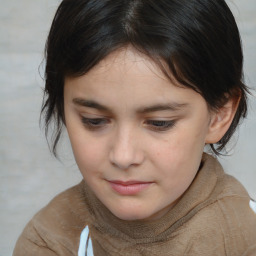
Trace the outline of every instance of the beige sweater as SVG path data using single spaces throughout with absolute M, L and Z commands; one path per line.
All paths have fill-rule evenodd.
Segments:
M 191 185 L 176 205 L 163 217 L 159 220 L 149 222 L 137 221 L 123 221 L 111 214 L 94 195 L 83 181 L 75 187 L 71 188 L 57 196 L 30 221 L 17 242 L 13 256 L 36 256 L 77 255 L 81 231 L 87 224 L 89 227 L 95 256 L 106 256 L 110 255 L 117 256 L 137 256 L 141 255 L 150 256 L 182 256 L 186 255 L 193 256 L 256 256 L 256 215 L 249 206 L 249 196 L 240 183 L 232 177 L 225 174 L 220 165 L 214 158 L 204 154 L 201 168 Z

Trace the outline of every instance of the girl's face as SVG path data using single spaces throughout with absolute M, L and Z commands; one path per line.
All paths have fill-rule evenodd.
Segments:
M 131 48 L 127 48 L 112 53 L 86 74 L 77 78 L 69 78 L 65 79 L 64 100 L 66 125 L 77 164 L 86 182 L 101 202 L 115 215 L 121 219 L 128 220 L 147 220 L 160 218 L 169 210 L 187 189 L 193 180 L 198 170 L 201 160 L 203 149 L 208 137 L 211 117 L 205 100 L 193 90 L 173 85 L 151 61 Z

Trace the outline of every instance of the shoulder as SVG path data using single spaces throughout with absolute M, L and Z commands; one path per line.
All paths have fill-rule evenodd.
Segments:
M 77 255 L 78 246 L 81 232 L 86 225 L 88 215 L 84 193 L 83 181 L 81 183 L 65 191 L 58 195 L 45 207 L 38 212 L 26 226 L 18 241 L 14 252 L 14 256 L 29 255 Z
M 219 255 L 228 255 L 232 256 L 239 255 L 253 255 L 246 252 L 252 251 L 256 253 L 256 215 L 250 206 L 250 199 L 245 189 L 234 177 L 224 174 L 220 180 L 223 186 L 215 201 L 200 210 L 189 222 L 190 229 L 195 231 L 192 238 L 191 250 L 201 250 L 209 254 L 209 249 L 215 256 L 217 251 Z M 203 255 L 198 252 L 198 255 Z

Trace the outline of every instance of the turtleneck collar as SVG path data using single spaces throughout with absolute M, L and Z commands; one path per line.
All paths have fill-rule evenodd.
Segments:
M 202 162 L 199 171 L 190 186 L 177 203 L 166 215 L 159 219 L 151 221 L 143 221 L 139 220 L 135 221 L 125 221 L 118 218 L 111 213 L 96 197 L 86 184 L 84 182 L 85 195 L 90 213 L 91 217 L 90 229 L 95 229 L 99 232 L 105 235 L 109 234 L 112 237 L 117 237 L 126 241 L 131 241 L 136 239 L 136 243 L 146 243 L 166 240 L 172 233 L 175 230 L 195 215 L 199 210 L 215 201 L 222 188 L 217 181 L 224 173 L 222 168 L 215 158 L 204 153 L 202 158 Z

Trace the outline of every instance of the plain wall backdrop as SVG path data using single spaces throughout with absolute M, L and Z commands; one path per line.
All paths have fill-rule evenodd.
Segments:
M 56 194 L 80 181 L 81 177 L 72 155 L 68 142 L 65 137 L 60 145 L 61 162 L 53 158 L 49 152 L 43 131 L 39 127 L 39 117 L 42 100 L 43 79 L 39 75 L 43 76 L 43 69 L 44 63 L 39 67 L 43 59 L 44 46 L 48 31 L 56 8 L 61 0 L 0 0 L 0 164 L 0 238 L 0 256 L 6 256 L 11 255 L 16 241 L 25 225 L 39 209 L 43 207 Z M 239 179 L 246 188 L 251 196 L 256 199 L 256 100 L 255 96 L 256 78 L 256 0 L 227 0 L 236 18 L 241 34 L 244 48 L 245 66 L 245 82 L 253 89 L 254 96 L 250 97 L 250 105 L 248 117 L 241 126 L 238 133 L 233 141 L 234 149 L 231 151 L 232 155 L 220 159 L 226 171 Z

